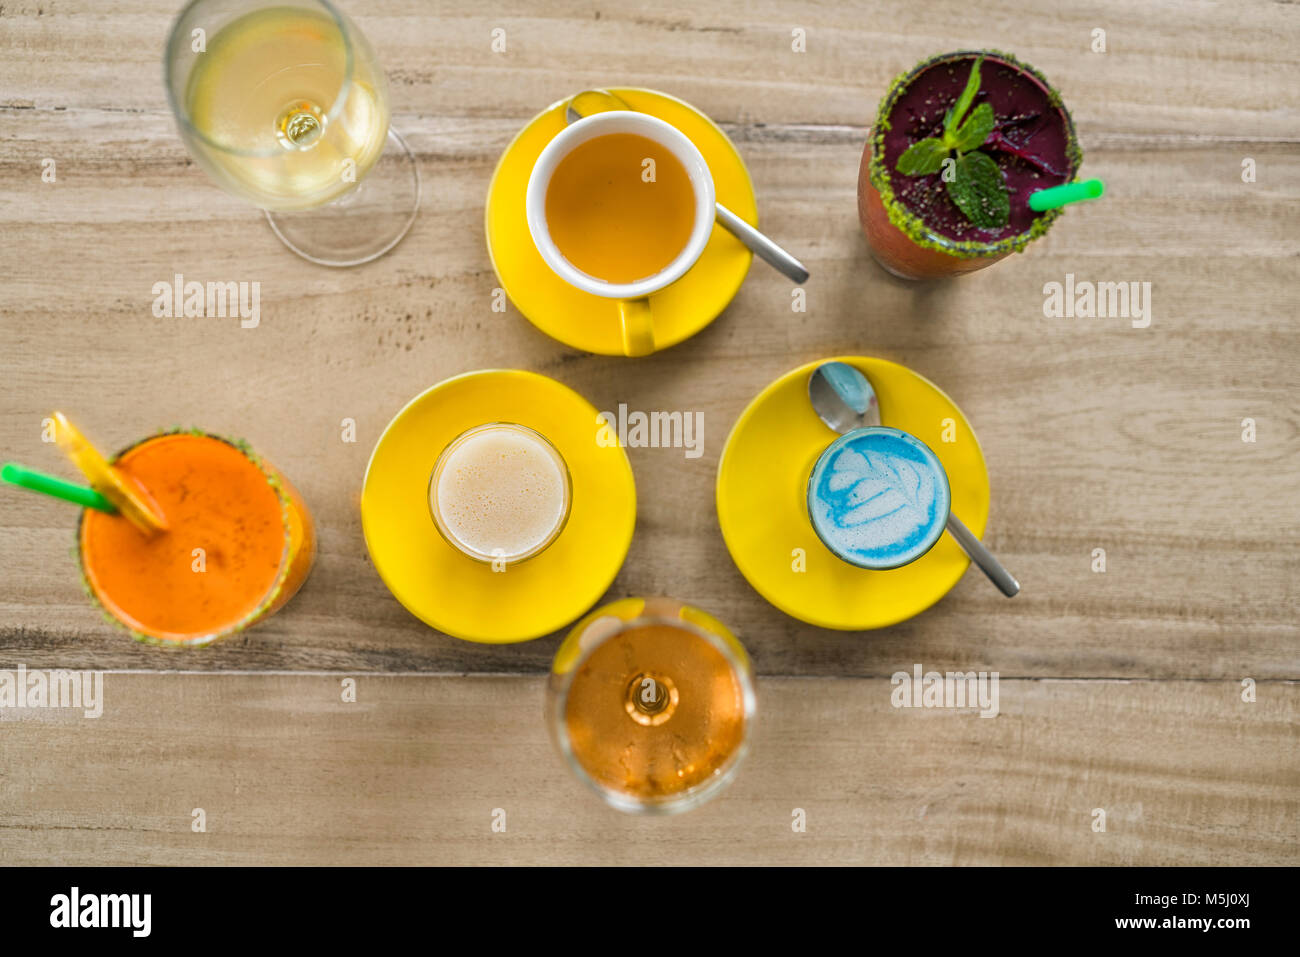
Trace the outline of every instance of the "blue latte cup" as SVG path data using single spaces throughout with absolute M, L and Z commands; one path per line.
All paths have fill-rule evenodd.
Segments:
M 897 568 L 917 560 L 930 550 L 945 530 L 952 501 L 946 470 L 930 448 L 911 434 L 894 428 L 877 426 L 855 429 L 840 436 L 817 459 L 808 482 L 807 503 L 809 519 L 818 537 L 837 558 L 861 568 L 880 570 Z

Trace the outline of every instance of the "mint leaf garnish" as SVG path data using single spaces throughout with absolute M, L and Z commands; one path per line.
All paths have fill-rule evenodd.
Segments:
M 983 229 L 995 229 L 1006 225 L 1009 219 L 1009 197 L 1001 171 L 990 157 L 980 152 L 970 152 L 956 158 L 955 178 L 946 183 L 947 193 L 954 203 L 972 224 Z
M 979 69 L 983 59 L 983 55 L 979 55 L 973 65 L 965 87 L 955 104 L 949 110 L 945 116 L 944 129 L 944 138 L 947 142 L 956 132 L 979 89 L 980 83 Z
M 962 153 L 974 150 L 983 145 L 995 126 L 995 116 L 991 105 L 986 102 L 978 105 L 952 137 L 951 147 Z
M 964 89 L 952 107 L 945 113 L 942 137 L 930 137 L 912 144 L 898 159 L 896 170 L 904 175 L 919 176 L 937 173 L 955 150 L 954 178 L 944 180 L 948 196 L 969 222 L 981 229 L 998 229 L 1009 223 L 1010 199 L 1002 172 L 992 158 L 977 150 L 995 138 L 996 116 L 990 103 L 986 102 L 969 111 L 981 85 L 979 69 L 984 58 L 981 54 L 974 62 Z
M 943 161 L 949 154 L 949 148 L 936 138 L 927 138 L 912 144 L 899 158 L 897 165 L 898 171 L 910 176 L 925 175 L 937 172 L 941 169 Z

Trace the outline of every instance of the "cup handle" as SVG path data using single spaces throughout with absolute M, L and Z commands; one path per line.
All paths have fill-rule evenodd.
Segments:
M 641 298 L 632 300 L 622 300 L 618 303 L 624 354 L 630 357 L 649 355 L 656 351 L 652 314 L 648 298 Z
M 602 89 L 589 89 L 574 95 L 569 101 L 567 108 L 581 118 L 595 113 L 609 111 L 628 111 L 632 108 L 623 100 L 614 94 Z

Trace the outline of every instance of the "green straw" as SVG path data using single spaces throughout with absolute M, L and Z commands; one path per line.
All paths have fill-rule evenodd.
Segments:
M 54 476 L 34 471 L 13 463 L 6 463 L 0 470 L 0 479 L 11 484 L 35 491 L 79 505 L 116 515 L 117 510 L 110 501 L 92 488 L 76 484 Z
M 1064 184 L 1035 192 L 1029 196 L 1029 206 L 1033 211 L 1041 212 L 1061 207 L 1079 201 L 1099 198 L 1104 193 L 1104 183 L 1097 178 L 1086 181 Z

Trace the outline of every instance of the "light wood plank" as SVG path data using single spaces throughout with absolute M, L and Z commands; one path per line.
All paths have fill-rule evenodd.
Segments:
M 37 441 L 42 416 L 63 407 L 109 447 L 175 422 L 246 436 L 299 484 L 320 521 L 322 554 L 311 582 L 285 613 L 237 645 L 160 666 L 158 652 L 124 643 L 83 601 L 69 549 L 72 517 L 58 503 L 7 493 L 0 548 L 19 556 L 0 601 L 0 650 L 27 663 L 154 667 L 542 672 L 555 643 L 485 649 L 434 636 L 393 601 L 367 562 L 355 504 L 366 459 L 385 422 L 410 397 L 441 378 L 472 368 L 515 365 L 557 376 L 603 408 L 689 409 L 705 416 L 704 457 L 688 461 L 676 450 L 630 450 L 640 489 L 639 535 L 612 595 L 666 591 L 718 612 L 746 638 L 765 674 L 878 674 L 902 651 L 946 667 L 993 666 L 1013 675 L 1295 677 L 1300 485 L 1291 384 L 1300 341 L 1294 322 L 1296 235 L 1287 213 L 1300 191 L 1300 158 L 1290 146 L 1206 144 L 1176 148 L 1123 136 L 1101 137 L 1088 162 L 1110 182 L 1111 199 L 1070 213 L 1036 248 L 1013 261 L 942 287 L 913 287 L 888 279 L 869 259 L 855 222 L 854 183 L 863 131 L 729 127 L 754 174 L 765 226 L 812 267 L 807 314 L 791 314 L 789 285 L 760 263 L 722 319 L 689 343 L 648 360 L 619 361 L 579 354 L 542 336 L 512 309 L 504 316 L 489 311 L 495 281 L 481 237 L 481 205 L 492 166 L 516 125 L 506 120 L 412 120 L 406 131 L 422 157 L 427 187 L 422 219 L 397 253 L 358 271 L 325 271 L 286 254 L 255 212 L 213 187 L 187 159 L 166 117 L 64 112 L 0 115 L 5 177 L 19 187 L 0 202 L 0 252 L 7 263 L 2 444 L 11 457 L 58 469 L 60 456 Z M 840 353 L 880 354 L 917 368 L 961 402 L 982 440 L 995 492 L 989 540 L 1026 586 L 1010 603 L 971 573 L 942 604 L 914 621 L 864 639 L 802 626 L 766 605 L 736 572 L 715 527 L 712 478 L 726 433 L 747 402 L 769 381 L 797 363 Z M 152 283 L 179 273 L 198 279 L 261 280 L 263 325 L 242 331 L 235 320 L 157 320 L 150 313 Z M 1143 330 L 1123 320 L 1045 320 L 1042 286 L 1065 277 L 1152 281 L 1153 322 Z M 84 144 L 60 161 L 58 184 L 40 183 L 40 160 L 49 143 Z M 1240 183 L 1241 155 L 1258 160 L 1259 183 Z M 342 418 L 357 419 L 358 443 L 340 441 Z M 1259 442 L 1240 442 L 1245 417 L 1258 421 Z M 1107 574 L 1090 571 L 1092 549 L 1108 552 Z
M 889 80 L 925 57 L 952 49 L 980 47 L 1008 48 L 1043 71 L 1064 94 L 1085 134 L 1095 130 L 1295 139 L 1300 93 L 1286 78 L 1295 71 L 1300 14 L 1292 5 L 1255 0 L 1226 3 L 1145 2 L 1025 3 L 1018 0 L 940 0 L 912 6 L 873 0 L 844 3 L 791 3 L 786 0 L 724 0 L 703 4 L 674 0 L 643 6 L 555 0 L 474 8 L 444 0 L 360 0 L 342 5 L 372 41 L 389 77 L 397 110 L 439 116 L 527 117 L 541 105 L 582 88 L 620 82 L 662 89 L 697 103 L 723 122 L 868 124 Z M 0 106 L 81 107 L 130 111 L 166 111 L 159 66 L 166 37 L 180 0 L 105 0 L 91 5 L 52 0 L 8 0 L 0 6 Z M 1107 30 L 1107 53 L 1091 52 L 1093 30 Z M 491 30 L 506 30 L 506 53 L 492 53 Z M 791 52 L 794 28 L 806 31 L 806 53 Z
M 1002 681 L 996 719 L 965 712 L 893 709 L 888 680 L 774 679 L 760 683 L 760 716 L 750 756 L 729 791 L 685 817 L 651 819 L 623 816 L 584 791 L 553 754 L 540 718 L 543 682 L 536 678 L 361 677 L 356 704 L 341 703 L 338 676 L 105 675 L 105 710 L 97 721 L 64 711 L 0 711 L 7 760 L 0 776 L 0 859 L 3 863 L 150 864 L 1296 864 L 1300 777 L 1295 761 L 1300 690 L 1294 682 L 1262 682 L 1256 704 L 1241 703 L 1236 682 Z M 194 807 L 206 812 L 207 833 L 190 831 Z M 794 808 L 807 812 L 807 833 L 791 832 Z M 506 833 L 490 830 L 495 808 L 506 810 Z M 1091 830 L 1095 808 L 1106 810 L 1106 832 Z

